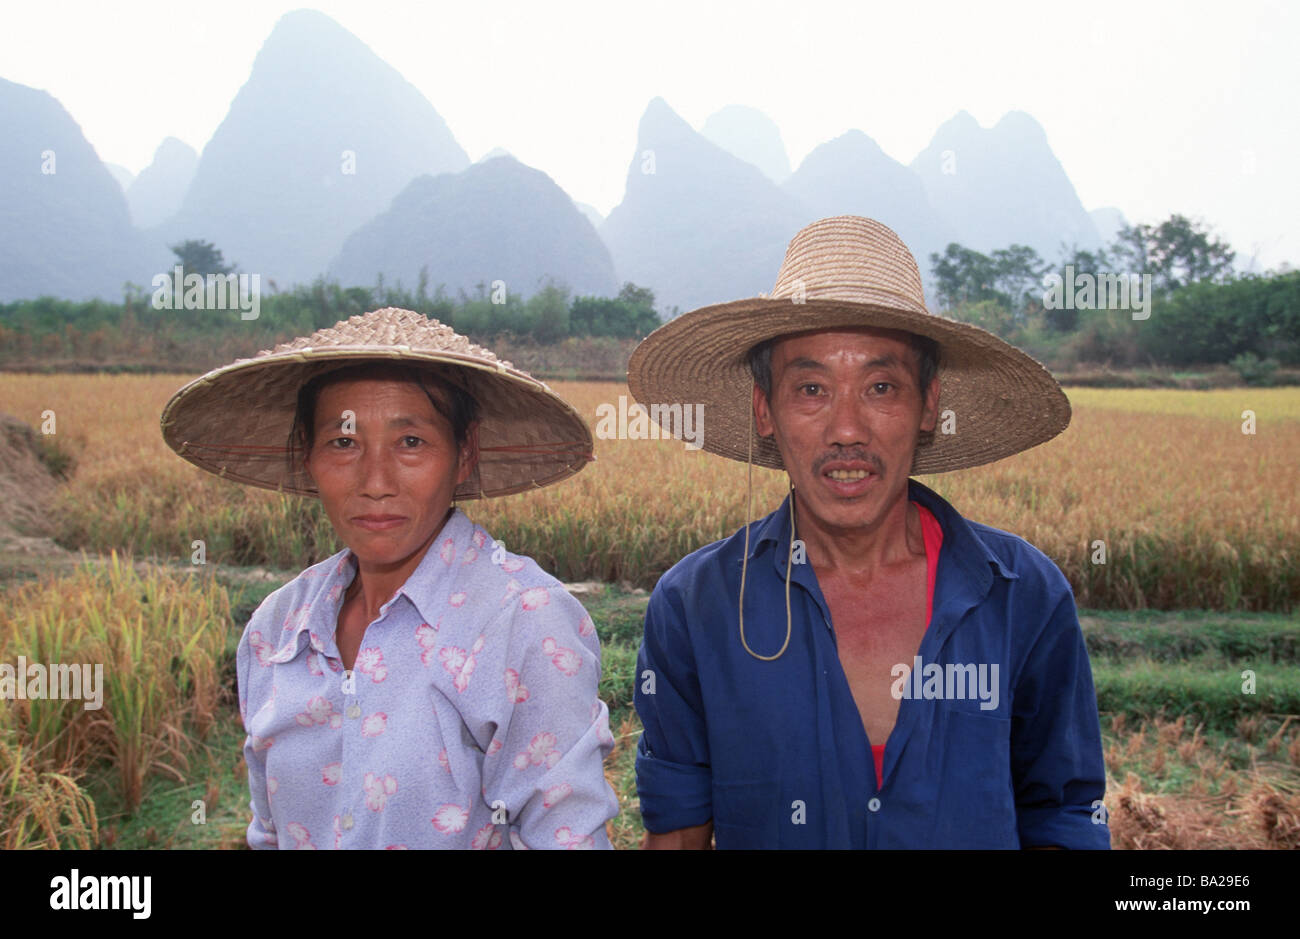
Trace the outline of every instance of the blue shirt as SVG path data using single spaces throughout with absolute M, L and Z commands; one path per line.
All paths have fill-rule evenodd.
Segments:
M 246 838 L 253 848 L 609 848 L 604 822 L 618 814 L 618 799 L 605 779 L 602 760 L 613 746 L 606 705 L 598 698 L 600 647 L 593 621 L 562 584 L 527 557 L 511 554 L 456 508 L 411 574 L 368 625 L 351 671 L 342 664 L 334 635 L 345 592 L 357 573 L 356 556 L 348 549 L 309 568 L 263 601 L 251 618 L 237 650 L 239 702 L 248 737 L 244 746 L 253 811 Z
M 885 751 L 882 786 L 877 786 L 869 741 L 839 659 L 830 613 L 811 565 L 794 563 L 789 591 L 793 625 L 789 646 L 777 661 L 758 661 L 740 643 L 737 613 L 745 530 L 688 555 L 661 578 L 650 597 L 638 661 L 635 705 L 645 728 L 636 752 L 637 783 L 645 828 L 657 834 L 713 821 L 717 848 L 1016 848 L 1040 845 L 1108 849 L 1109 833 L 1102 804 L 1105 778 L 1096 695 L 1071 588 L 1052 560 L 1015 535 L 966 520 L 935 492 L 910 479 L 909 498 L 931 510 L 943 530 L 931 620 L 913 663 L 899 663 L 893 690 L 901 705 Z M 768 656 L 780 649 L 786 634 L 784 585 L 790 534 L 789 499 L 775 512 L 753 524 L 745 592 L 745 636 L 751 650 Z

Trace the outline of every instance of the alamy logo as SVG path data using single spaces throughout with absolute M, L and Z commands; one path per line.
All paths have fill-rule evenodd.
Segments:
M 620 395 L 617 407 L 609 402 L 597 405 L 595 434 L 598 439 L 682 439 L 687 450 L 699 450 L 703 445 L 704 404 L 652 404 L 647 408 L 634 401 L 629 407 L 627 396 Z
M 1091 310 L 1095 309 L 1132 310 L 1132 320 L 1147 320 L 1151 312 L 1151 275 L 1102 273 L 1097 275 L 1089 273 L 1075 274 L 1073 265 L 1066 265 L 1064 277 L 1055 273 L 1047 274 L 1043 280 L 1043 305 L 1046 310 Z
M 85 710 L 97 710 L 102 707 L 103 687 L 103 665 L 50 663 L 49 667 L 40 663 L 28 664 L 25 656 L 18 656 L 17 666 L 0 662 L 0 699 L 8 700 L 81 699 Z
M 81 876 L 78 869 L 73 868 L 68 876 L 55 876 L 51 881 L 50 908 L 56 910 L 131 910 L 134 919 L 148 919 L 151 912 L 151 875 L 120 876 L 100 875 Z
M 152 308 L 160 310 L 240 310 L 242 320 L 256 320 L 260 314 L 260 274 L 209 274 L 205 277 L 195 272 L 185 274 L 182 266 L 177 265 L 171 273 L 160 273 L 152 278 L 151 285 L 155 288 L 151 298 Z
M 895 699 L 942 700 L 980 700 L 980 710 L 996 710 L 999 700 L 999 664 L 950 663 L 943 665 L 933 662 L 923 665 L 921 657 L 915 656 L 912 668 L 902 662 L 892 667 L 891 675 L 895 680 L 891 688 L 891 694 Z

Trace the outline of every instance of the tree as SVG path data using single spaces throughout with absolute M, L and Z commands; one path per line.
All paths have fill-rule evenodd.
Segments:
M 1153 288 L 1168 291 L 1203 281 L 1221 283 L 1231 278 L 1235 253 L 1227 244 L 1212 236 L 1209 230 L 1181 215 L 1175 214 L 1157 226 L 1140 225 L 1123 227 L 1118 235 L 1113 249 L 1123 263 L 1129 264 L 1134 273 L 1151 275 Z
M 222 252 L 210 242 L 198 240 L 188 240 L 178 245 L 171 246 L 171 250 L 177 256 L 178 262 L 187 274 L 196 273 L 204 277 L 210 274 L 229 274 L 235 272 L 235 264 L 225 265 Z

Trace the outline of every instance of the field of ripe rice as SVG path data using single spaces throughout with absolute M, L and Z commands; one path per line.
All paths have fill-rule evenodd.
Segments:
M 1300 388 L 1201 391 L 1068 389 L 1075 413 L 1068 431 L 1045 445 L 988 466 L 922 479 L 969 518 L 1018 533 L 1046 552 L 1067 574 L 1081 607 L 1118 608 L 1290 610 L 1300 598 L 1300 499 L 1294 483 L 1300 456 Z M 222 482 L 178 458 L 162 442 L 158 421 L 165 400 L 189 379 L 185 376 L 33 375 L 0 374 L 0 409 L 39 429 L 46 409 L 56 413 L 55 447 L 76 462 L 53 510 L 56 538 L 64 547 L 189 559 L 193 540 L 204 540 L 209 563 L 264 565 L 296 571 L 340 548 L 317 503 Z M 625 581 L 646 587 L 685 553 L 735 531 L 745 520 L 745 467 L 669 440 L 596 440 L 597 461 L 573 479 L 535 493 L 464 506 L 513 551 L 529 554 L 563 580 Z M 554 388 L 595 426 L 596 407 L 628 393 L 619 383 L 555 383 Z M 770 512 L 786 492 L 784 474 L 755 469 L 754 517 Z M 1254 434 L 1243 433 L 1243 411 L 1254 412 Z M 1105 563 L 1096 563 L 1098 542 L 1104 543 Z

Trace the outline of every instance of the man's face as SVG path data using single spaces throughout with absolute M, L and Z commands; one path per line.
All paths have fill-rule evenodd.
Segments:
M 904 494 L 919 433 L 935 429 L 940 384 L 935 379 L 924 393 L 918 386 L 918 359 L 905 334 L 894 330 L 850 329 L 795 335 L 775 342 L 772 351 L 772 379 L 770 403 L 756 386 L 753 399 L 757 430 L 761 436 L 773 435 L 798 495 L 800 510 L 811 513 L 813 523 L 824 529 L 874 529 Z
M 457 447 L 450 422 L 436 411 L 422 390 L 410 382 L 363 379 L 333 382 L 320 391 L 316 407 L 315 440 L 306 460 L 307 469 L 319 489 L 323 506 L 341 540 L 362 560 L 377 566 L 400 564 L 427 543 L 441 527 L 457 485 L 469 477 L 477 458 L 477 426 L 472 426 L 464 447 Z M 341 423 L 345 409 L 355 414 L 355 433 L 346 434 Z M 429 392 L 442 401 L 437 388 Z

